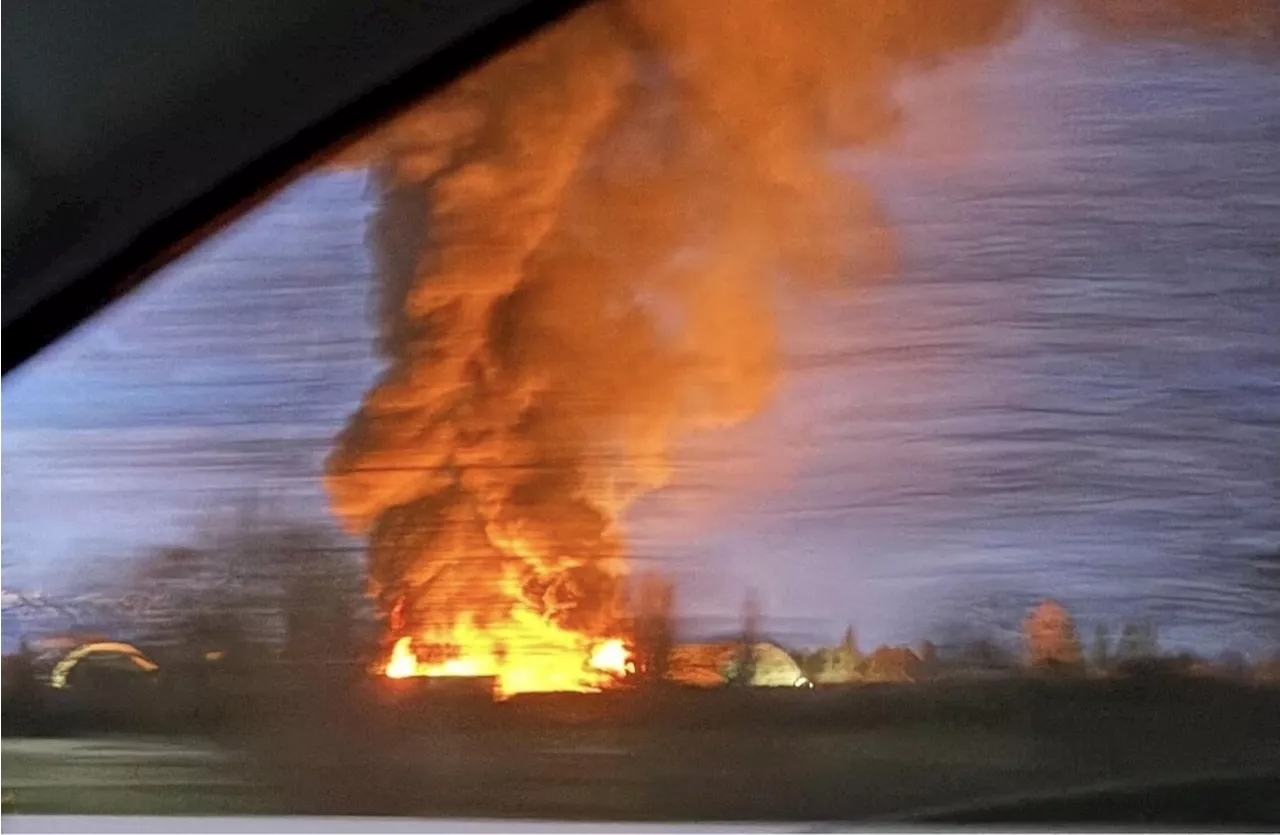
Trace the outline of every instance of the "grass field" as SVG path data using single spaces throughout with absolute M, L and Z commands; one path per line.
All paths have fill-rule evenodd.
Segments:
M 1137 685 L 1089 682 L 1042 684 L 1008 682 L 979 685 L 922 685 L 829 692 L 774 694 L 701 693 L 659 698 L 566 695 L 519 700 L 452 713 L 429 701 L 388 706 L 372 701 L 342 708 L 281 699 L 213 738 L 171 735 L 4 739 L 2 775 L 8 810 L 26 813 L 383 815 L 638 820 L 859 820 L 1025 792 L 1063 790 L 1104 781 L 1154 780 L 1197 774 L 1280 768 L 1280 692 L 1214 683 L 1188 682 Z

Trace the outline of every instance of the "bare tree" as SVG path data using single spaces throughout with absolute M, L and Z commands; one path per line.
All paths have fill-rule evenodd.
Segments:
M 1110 638 L 1107 626 L 1103 623 L 1099 623 L 1095 628 L 1093 643 L 1090 654 L 1090 664 L 1096 672 L 1104 672 L 1110 667 Z
M 760 605 L 757 593 L 754 589 L 749 589 L 744 600 L 742 630 L 733 665 L 731 682 L 743 686 L 750 686 L 754 680 L 756 669 L 756 645 L 759 641 Z
M 921 642 L 919 658 L 921 662 L 920 667 L 922 677 L 927 678 L 931 678 L 938 674 L 938 651 L 936 646 L 930 639 L 926 639 Z
M 1028 664 L 1032 666 L 1047 666 L 1078 665 L 1082 659 L 1081 648 L 1074 623 L 1065 607 L 1055 601 L 1045 600 L 1033 609 L 1024 622 L 1023 631 Z
M 652 685 L 663 681 L 667 677 L 673 640 L 672 615 L 674 594 L 672 581 L 655 572 L 642 574 L 637 580 L 635 634 L 635 651 L 636 675 L 642 684 Z
M 233 525 L 213 531 L 200 546 L 161 549 L 144 559 L 136 583 L 152 601 L 141 614 L 151 643 L 183 649 L 189 657 L 242 655 L 259 646 L 282 647 L 284 656 L 295 660 L 349 657 L 355 652 L 357 611 L 361 603 L 361 575 L 358 562 L 344 544 L 326 531 L 240 514 Z
M 840 651 L 850 665 L 854 667 L 861 662 L 862 658 L 855 631 L 853 625 L 848 625 L 844 634 L 840 646 Z
M 1116 660 L 1122 663 L 1128 663 L 1156 659 L 1159 655 L 1158 634 L 1154 622 L 1147 620 L 1126 623 L 1122 629 L 1115 651 Z

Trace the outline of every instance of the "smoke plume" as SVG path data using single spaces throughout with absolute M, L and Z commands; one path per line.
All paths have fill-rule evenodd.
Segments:
M 824 152 L 883 141 L 899 122 L 890 86 L 910 65 L 926 66 L 960 49 L 988 44 L 1013 30 L 1015 0 L 741 0 L 736 3 L 638 0 L 592 5 L 487 64 L 360 143 L 349 155 L 372 168 L 382 199 L 371 237 L 381 282 L 380 345 L 389 366 L 340 437 L 328 465 L 327 483 L 335 510 L 351 531 L 368 536 L 371 587 L 396 634 L 413 636 L 420 656 L 474 653 L 474 636 L 488 635 L 485 652 L 502 659 L 526 649 L 518 632 L 535 623 L 564 635 L 607 636 L 618 627 L 624 568 L 619 516 L 634 497 L 665 483 L 672 444 L 682 433 L 742 421 L 768 399 L 779 370 L 773 297 L 779 282 L 823 283 L 882 275 L 893 268 L 893 238 L 866 187 L 831 175 Z

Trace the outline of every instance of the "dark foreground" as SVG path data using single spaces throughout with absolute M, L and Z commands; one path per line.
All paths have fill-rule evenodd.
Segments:
M 891 686 L 839 691 L 561 695 L 522 698 L 498 705 L 450 702 L 409 692 L 368 691 L 356 699 L 328 701 L 307 687 L 261 702 L 226 726 L 199 736 L 121 735 L 4 739 L 3 772 L 6 811 L 24 813 L 233 815 L 256 814 L 587 819 L 645 821 L 678 820 L 866 821 L 889 820 L 1128 822 L 1136 805 L 1181 805 L 1175 824 L 1224 822 L 1242 826 L 1280 824 L 1280 691 L 1220 682 L 1174 681 L 1027 681 Z M 1141 819 L 1161 823 L 1161 811 L 1153 806 Z

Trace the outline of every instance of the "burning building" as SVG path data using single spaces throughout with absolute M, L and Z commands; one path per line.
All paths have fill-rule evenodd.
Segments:
M 502 692 L 598 689 L 629 667 L 622 515 L 633 499 L 668 482 L 672 444 L 683 433 L 724 426 L 751 416 L 770 395 L 779 369 L 773 299 L 781 281 L 812 285 L 886 273 L 893 259 L 891 236 L 868 189 L 827 169 L 823 151 L 873 142 L 890 134 L 898 118 L 889 89 L 901 69 L 1009 32 L 1014 0 L 837 3 L 758 0 L 742 3 L 616 0 L 593 4 L 487 64 L 349 149 L 342 162 L 368 167 L 381 197 L 370 240 L 381 285 L 379 344 L 388 366 L 338 440 L 326 471 L 332 506 L 350 531 L 367 537 L 370 590 L 386 621 L 387 675 L 494 675 Z

